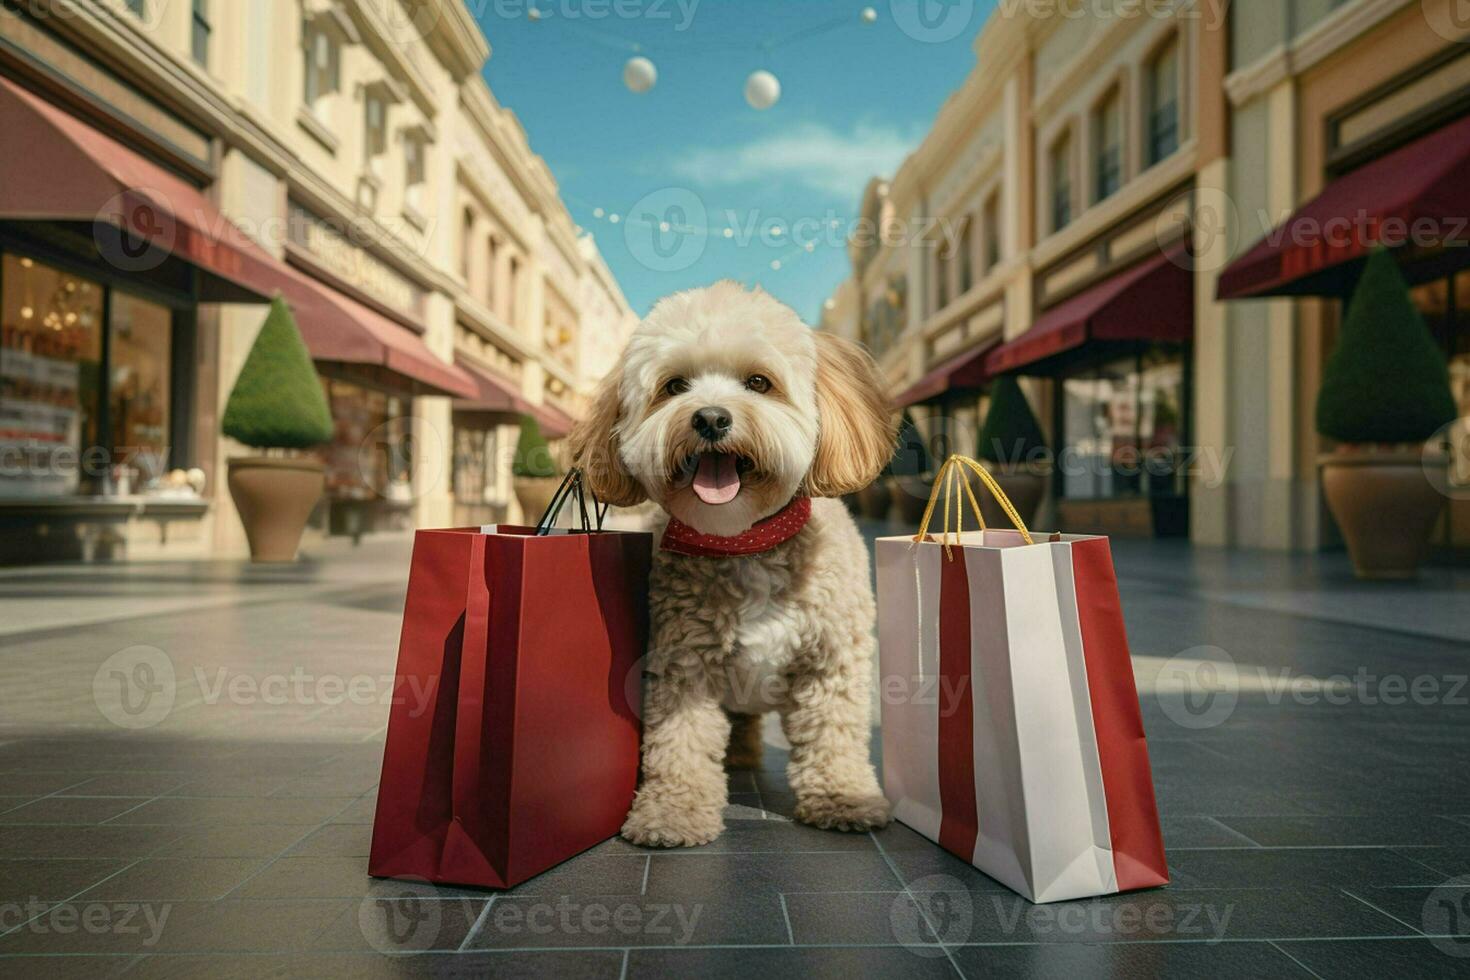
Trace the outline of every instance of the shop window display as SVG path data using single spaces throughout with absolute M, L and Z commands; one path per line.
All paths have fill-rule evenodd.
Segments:
M 1062 379 L 1061 450 L 1058 462 L 1063 497 L 1071 499 L 1101 499 L 1134 496 L 1171 496 L 1184 494 L 1181 452 L 1183 441 L 1184 369 L 1181 354 L 1157 349 L 1072 372 Z
M 411 421 L 408 415 L 408 399 L 339 379 L 323 379 L 334 421 L 334 439 L 324 450 L 328 496 L 335 500 L 364 501 L 375 499 L 406 500 L 412 498 Z
M 1446 542 L 1458 547 L 1470 546 L 1470 514 L 1456 502 L 1470 499 L 1470 269 L 1450 277 L 1433 280 L 1411 289 L 1411 297 L 1448 359 L 1450 385 L 1460 412 L 1460 418 L 1447 434 L 1452 448 L 1448 478 L 1453 497 Z
M 0 260 L 0 496 L 11 498 L 62 496 L 92 489 L 107 473 L 106 459 L 90 449 L 99 445 L 99 412 L 101 380 L 101 332 L 104 297 L 102 286 L 27 258 L 8 254 Z
M 110 307 L 110 350 L 109 417 L 115 456 L 128 461 L 130 482 L 135 476 L 144 487 L 167 472 L 169 460 L 170 414 L 171 316 L 167 308 L 115 291 Z

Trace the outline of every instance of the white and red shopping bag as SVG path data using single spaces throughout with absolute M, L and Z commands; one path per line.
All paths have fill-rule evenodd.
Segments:
M 1166 884 L 1168 876 L 1146 745 L 1108 540 L 1100 535 L 1030 535 L 982 466 L 964 457 L 950 457 L 936 483 L 930 514 L 943 487 L 961 504 L 960 485 L 970 497 L 967 475 L 973 471 L 1009 511 L 1019 529 L 949 533 L 947 498 L 942 539 L 919 535 L 878 539 L 876 551 L 880 648 L 884 787 L 896 818 L 1035 903 L 1103 895 Z

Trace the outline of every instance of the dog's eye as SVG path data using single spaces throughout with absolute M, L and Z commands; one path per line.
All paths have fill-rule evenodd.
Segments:
M 682 394 L 690 390 L 690 384 L 687 379 L 680 377 L 675 377 L 666 381 L 663 387 L 665 394 L 671 397 Z
M 763 394 L 769 392 L 772 386 L 771 381 L 765 375 L 755 374 L 747 378 L 745 382 L 745 387 L 750 390 L 756 393 Z

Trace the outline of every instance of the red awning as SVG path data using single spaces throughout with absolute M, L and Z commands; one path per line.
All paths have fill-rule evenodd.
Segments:
M 1078 347 L 1090 341 L 1141 341 L 1182 342 L 1192 339 L 1194 330 L 1194 279 L 1182 245 L 1158 254 L 1089 288 L 1043 313 L 1026 333 L 992 351 L 986 358 L 985 369 L 992 375 L 1011 372 Z
M 898 407 L 905 408 L 928 401 L 947 392 L 980 389 L 991 376 L 985 369 L 986 354 L 996 346 L 996 342 L 990 342 L 970 349 L 945 361 L 924 375 L 920 380 L 900 394 L 894 401 Z
M 1378 245 L 1426 244 L 1430 246 L 1470 244 L 1466 218 L 1470 213 L 1470 118 L 1464 117 L 1339 178 L 1222 272 L 1216 293 L 1220 299 L 1281 295 L 1344 295 L 1355 281 L 1355 267 Z
M 171 254 L 202 270 L 201 300 L 223 302 L 264 302 L 274 293 L 277 283 L 273 257 L 221 214 L 198 188 L 11 81 L 0 76 L 0 129 L 8 149 L 0 158 L 0 217 L 13 220 L 98 221 L 117 227 L 139 242 L 140 256 L 125 250 L 107 258 L 124 268 L 151 269 Z M 143 240 L 155 247 L 144 251 Z
M 437 358 L 417 334 L 343 293 L 279 262 L 277 285 L 293 311 L 304 341 L 314 360 L 382 367 L 405 378 L 423 394 L 473 398 L 478 389 L 475 382 L 466 372 Z
M 543 435 L 551 439 L 564 438 L 570 431 L 575 421 L 558 409 L 548 404 L 537 405 L 530 402 L 515 390 L 513 383 L 460 356 L 456 356 L 456 363 L 475 383 L 477 391 L 474 396 L 456 400 L 453 406 L 456 411 L 479 412 L 517 416 L 528 415 L 535 418 Z

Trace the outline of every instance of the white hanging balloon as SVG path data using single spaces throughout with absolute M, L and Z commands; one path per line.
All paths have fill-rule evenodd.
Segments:
M 775 105 L 780 98 L 781 88 L 779 81 L 772 73 L 764 70 L 757 70 L 748 76 L 744 90 L 745 99 L 752 108 L 763 111 Z
M 653 88 L 657 81 L 657 70 L 652 61 L 645 57 L 637 56 L 626 61 L 623 71 L 623 80 L 626 87 L 635 94 L 644 94 Z
M 871 6 L 863 9 L 861 13 L 861 19 L 864 24 L 871 24 L 877 21 L 877 11 Z

